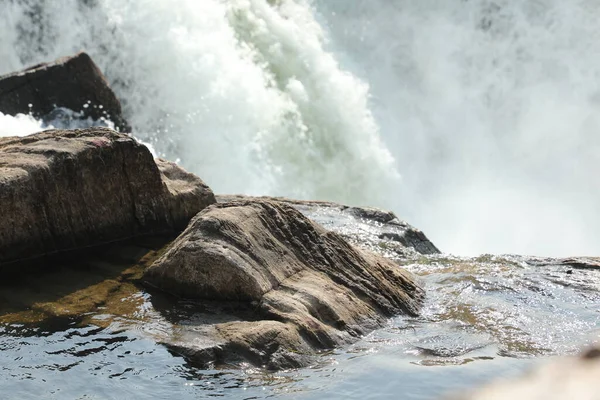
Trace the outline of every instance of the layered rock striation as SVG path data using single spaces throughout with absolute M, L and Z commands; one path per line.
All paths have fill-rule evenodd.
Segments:
M 435 246 L 423 232 L 397 217 L 393 212 L 370 207 L 353 207 L 337 203 L 322 201 L 292 199 L 283 197 L 273 197 L 263 196 L 257 197 L 242 195 L 217 195 L 217 201 L 223 203 L 236 200 L 269 200 L 287 204 L 297 209 L 310 219 L 320 224 L 329 230 L 337 232 L 352 244 L 369 251 L 383 253 L 392 258 L 410 257 L 416 254 L 428 255 L 440 254 L 440 250 Z
M 196 356 L 201 361 L 238 356 L 255 364 L 276 368 L 306 365 L 306 355 L 354 341 L 362 335 L 384 324 L 389 317 L 402 312 L 412 315 L 417 314 L 424 292 L 410 273 L 400 268 L 392 261 L 352 246 L 338 234 L 326 230 L 289 205 L 269 200 L 240 200 L 210 206 L 197 215 L 161 258 L 144 273 L 144 280 L 153 286 L 181 297 L 240 304 L 240 309 L 251 309 L 249 316 L 225 323 L 198 323 L 188 330 L 187 340 L 170 343 L 186 355 Z M 203 332 L 197 336 L 203 340 L 193 340 L 193 331 Z M 207 331 L 212 340 L 206 342 Z

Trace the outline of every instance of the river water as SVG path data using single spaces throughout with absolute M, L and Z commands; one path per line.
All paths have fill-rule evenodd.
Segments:
M 322 354 L 311 368 L 271 373 L 249 365 L 217 365 L 211 370 L 201 369 L 159 343 L 182 335 L 186 328 L 207 313 L 205 305 L 146 291 L 135 279 L 145 266 L 130 268 L 146 251 L 134 246 L 104 251 L 24 276 L 0 285 L 0 345 L 2 361 L 0 384 L 4 398 L 67 398 L 80 399 L 164 398 L 175 396 L 184 399 L 218 397 L 246 399 L 261 398 L 320 399 L 325 398 L 348 399 L 431 399 L 471 388 L 494 379 L 513 377 L 550 356 L 574 354 L 584 347 L 600 342 L 600 270 L 553 264 L 552 260 L 490 255 L 471 258 L 398 252 L 393 242 L 377 239 L 382 225 L 372 221 L 358 220 L 326 207 L 313 207 L 302 211 L 328 228 L 339 232 L 359 245 L 391 258 L 417 275 L 426 288 L 428 298 L 418 318 L 399 316 L 390 320 L 387 326 L 368 335 L 350 347 Z
M 515 253 L 549 256 L 597 255 L 600 236 L 600 186 L 592 175 L 600 161 L 598 102 L 600 82 L 600 5 L 592 1 L 424 0 L 179 0 L 176 5 L 168 0 L 26 0 L 0 0 L 0 75 L 85 49 L 103 70 L 122 103 L 136 137 L 152 144 L 156 151 L 199 175 L 218 193 L 268 194 L 385 207 L 422 229 L 442 251 L 464 255 Z M 420 318 L 399 317 L 350 348 L 323 355 L 314 368 L 270 374 L 254 368 L 201 370 L 156 342 L 156 333 L 175 326 L 154 309 L 156 295 L 134 285 L 125 297 L 136 307 L 64 312 L 58 317 L 33 318 L 26 310 L 43 310 L 53 286 L 33 275 L 19 284 L 1 284 L 0 398 L 207 398 L 432 398 L 496 378 L 514 376 L 546 357 L 574 353 L 581 347 L 598 341 L 600 326 L 600 271 L 530 264 L 522 257 L 481 256 L 473 259 L 446 255 L 397 259 L 401 264 L 421 277 L 429 295 Z M 0 135 L 23 135 L 46 127 L 26 115 L 14 118 L 0 114 Z M 367 236 L 374 228 L 319 211 L 311 216 L 330 228 Z M 83 288 L 74 283 L 61 288 L 59 299 L 75 295 Z M 67 267 L 53 278 L 68 283 L 78 273 Z M 14 300 L 14 290 L 39 298 L 38 302 Z M 152 325 L 140 320 L 139 315 L 152 315 Z M 384 247 L 374 249 L 394 258 Z

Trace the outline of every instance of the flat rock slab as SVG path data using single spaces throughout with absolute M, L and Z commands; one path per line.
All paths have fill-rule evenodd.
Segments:
M 197 177 L 166 161 L 154 160 L 149 150 L 129 136 L 104 128 L 92 128 L 83 130 L 52 130 L 24 137 L 0 138 L 0 255 L 0 266 L 19 260 L 121 240 L 149 233 L 166 233 L 183 229 L 194 215 L 215 201 L 212 191 Z
M 115 123 L 115 128 L 123 132 L 130 132 L 131 129 L 122 114 L 121 105 L 101 71 L 87 54 L 82 52 L 70 57 L 64 57 L 53 62 L 40 64 L 8 75 L 0 76 L 0 112 L 11 115 L 31 113 L 37 117 L 43 117 L 52 112 L 59 106 L 82 114 L 82 118 L 90 117 L 95 120 L 105 118 Z
M 195 345 L 194 342 L 208 343 L 201 334 L 196 342 L 188 335 L 196 329 L 206 333 L 208 328 L 202 324 L 190 324 L 186 340 L 176 340 L 169 344 L 184 354 L 203 362 L 235 357 L 275 369 L 306 365 L 308 356 L 318 351 L 353 342 L 366 333 L 383 325 L 389 317 L 399 313 L 416 314 L 423 298 L 423 291 L 410 274 L 392 261 L 352 246 L 338 234 L 327 230 L 307 218 L 295 208 L 280 202 L 265 200 L 241 200 L 209 206 L 195 217 L 184 232 L 144 274 L 144 280 L 151 285 L 178 296 L 197 299 L 237 302 L 241 309 L 252 309 L 253 319 L 213 325 L 212 331 L 217 333 L 213 340 L 218 346 Z

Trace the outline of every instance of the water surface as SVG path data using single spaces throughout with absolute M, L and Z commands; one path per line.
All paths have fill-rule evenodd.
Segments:
M 35 272 L 0 288 L 0 340 L 1 358 L 0 383 L 6 398 L 75 398 L 80 399 L 164 398 L 175 396 L 184 399 L 216 397 L 313 399 L 330 398 L 380 399 L 384 398 L 433 399 L 460 389 L 467 389 L 500 377 L 511 377 L 548 357 L 576 353 L 581 347 L 600 341 L 600 270 L 531 263 L 531 259 L 517 256 L 482 256 L 474 259 L 442 255 L 424 256 L 398 247 L 393 241 L 379 239 L 380 223 L 351 218 L 337 209 L 318 207 L 309 212 L 311 217 L 352 240 L 361 237 L 359 244 L 392 258 L 419 276 L 427 291 L 427 300 L 418 318 L 399 316 L 392 319 L 386 327 L 370 334 L 351 347 L 321 354 L 312 368 L 271 373 L 249 365 L 216 365 L 209 369 L 200 368 L 160 344 L 161 340 L 180 334 L 189 321 L 207 313 L 207 305 L 146 291 L 137 281 L 143 269 L 160 254 L 167 239 L 144 240 L 124 246 L 116 246 L 60 263 L 43 272 Z

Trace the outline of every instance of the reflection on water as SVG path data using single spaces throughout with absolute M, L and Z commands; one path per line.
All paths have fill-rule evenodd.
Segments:
M 360 235 L 363 246 L 395 259 L 406 268 L 419 275 L 429 294 L 419 318 L 399 317 L 392 319 L 387 327 L 372 333 L 349 348 L 322 354 L 317 365 L 307 369 L 270 373 L 248 366 L 219 365 L 209 369 L 201 369 L 159 344 L 163 338 L 180 333 L 180 328 L 190 321 L 211 318 L 216 308 L 227 311 L 227 305 L 209 305 L 176 299 L 146 290 L 138 284 L 142 270 L 159 255 L 167 239 L 158 239 L 102 250 L 26 276 L 20 281 L 0 284 L 0 385 L 4 398 L 51 398 L 104 399 L 177 397 L 183 399 L 218 397 L 248 399 L 273 397 L 294 399 L 349 398 L 359 399 L 434 398 L 457 389 L 472 387 L 494 378 L 515 375 L 547 356 L 573 353 L 586 344 L 598 341 L 600 330 L 600 270 L 536 263 L 527 258 L 486 256 L 470 259 L 440 255 L 424 256 L 397 248 L 395 243 L 379 238 L 377 223 L 352 219 L 334 210 L 324 208 L 311 211 L 310 216 L 354 241 Z
M 134 398 L 167 398 L 174 395 L 184 399 L 201 397 L 260 398 L 279 396 L 286 398 L 319 399 L 325 396 L 332 398 L 396 398 L 400 390 L 406 398 L 431 398 L 452 388 L 470 386 L 497 376 L 515 374 L 529 363 L 518 360 L 491 360 L 476 366 L 449 366 L 442 368 L 425 368 L 418 365 L 430 365 L 419 354 L 406 352 L 404 346 L 393 344 L 391 331 L 385 333 L 386 338 L 373 335 L 348 351 L 324 355 L 320 365 L 310 369 L 269 374 L 250 368 L 243 370 L 200 370 L 179 357 L 175 357 L 164 348 L 153 341 L 130 333 L 114 332 L 107 328 L 75 327 L 77 322 L 65 322 L 64 330 L 51 333 L 42 329 L 4 328 L 2 332 L 2 371 L 0 375 L 0 384 L 8 398 L 50 398 L 83 398 L 121 399 L 128 395 Z
M 375 335 L 347 352 L 324 355 L 321 365 L 310 369 L 269 374 L 250 368 L 243 370 L 201 370 L 172 355 L 163 347 L 146 338 L 124 332 L 113 332 L 108 328 L 76 327 L 77 321 L 66 321 L 63 330 L 51 333 L 42 328 L 4 327 L 2 331 L 2 369 L 0 383 L 6 398 L 54 398 L 87 398 L 120 399 L 130 396 L 134 398 L 167 398 L 176 394 L 179 398 L 218 397 L 247 399 L 279 396 L 287 398 L 318 399 L 325 396 L 336 398 L 395 398 L 399 390 L 408 398 L 429 398 L 450 388 L 471 385 L 501 374 L 509 374 L 519 370 L 525 364 L 514 361 L 487 361 L 488 365 L 471 368 L 467 366 L 433 369 L 416 366 L 407 360 L 420 360 L 418 355 L 405 353 L 404 348 L 390 343 L 382 344 Z

